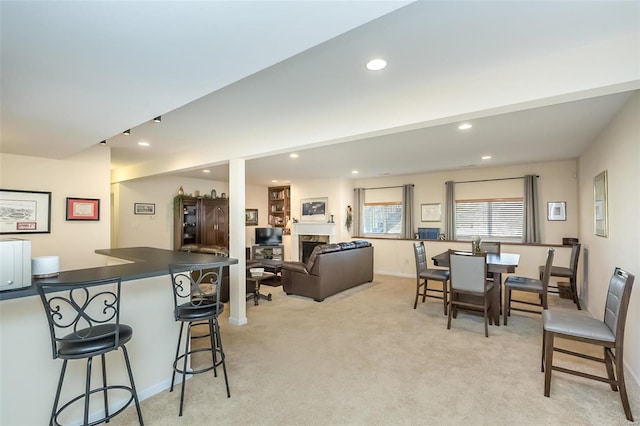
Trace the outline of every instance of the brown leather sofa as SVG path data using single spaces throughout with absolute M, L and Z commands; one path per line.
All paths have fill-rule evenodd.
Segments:
M 282 269 L 282 278 L 283 290 L 288 294 L 298 295 L 312 298 L 319 302 L 330 296 L 345 290 L 373 280 L 373 247 L 368 241 L 358 240 L 350 242 L 344 242 L 336 244 L 323 244 L 315 247 L 306 264 L 301 262 L 283 262 Z

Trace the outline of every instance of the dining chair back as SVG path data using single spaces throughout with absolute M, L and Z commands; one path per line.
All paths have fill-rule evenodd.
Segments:
M 482 251 L 488 253 L 500 254 L 501 252 L 501 244 L 500 242 L 488 241 L 482 241 L 480 245 L 481 252 Z
M 521 311 L 535 313 L 541 313 L 541 310 L 533 310 L 520 307 L 513 307 L 511 303 L 516 302 L 519 304 L 541 306 L 543 310 L 548 308 L 548 286 L 555 250 L 549 247 L 547 254 L 542 280 L 519 276 L 510 276 L 506 279 L 504 284 L 505 288 L 505 293 L 503 313 L 504 313 L 504 325 L 507 325 L 511 310 Z M 534 302 L 522 299 L 512 299 L 512 293 L 513 290 L 523 292 L 536 293 L 539 299 L 539 303 Z
M 426 297 L 437 298 L 443 300 L 444 315 L 447 315 L 448 295 L 447 285 L 449 280 L 449 270 L 433 268 L 428 268 L 426 249 L 423 241 L 413 243 L 416 268 L 416 291 L 414 303 L 414 309 L 416 309 L 419 296 L 422 296 L 422 302 L 425 302 Z M 428 288 L 428 281 L 435 281 L 441 283 L 441 288 Z
M 541 367 L 545 374 L 544 396 L 550 397 L 551 374 L 553 370 L 594 380 L 608 383 L 613 391 L 619 391 L 620 397 L 627 420 L 634 421 L 626 390 L 624 375 L 623 357 L 625 326 L 628 307 L 635 276 L 620 268 L 616 268 L 610 280 L 605 306 L 603 321 L 575 313 L 556 310 L 544 310 L 543 315 L 543 342 Z M 580 371 L 553 365 L 553 351 L 597 362 L 604 363 L 606 367 L 607 377 L 593 375 Z M 555 336 L 565 340 L 572 340 L 603 347 L 604 357 L 600 358 L 589 355 L 587 351 L 583 352 L 554 347 Z
M 488 337 L 489 312 L 492 308 L 491 303 L 490 292 L 494 287 L 494 283 L 487 280 L 487 272 L 486 253 L 473 253 L 453 250 L 449 250 L 450 280 L 450 296 L 447 328 L 450 329 L 452 316 L 456 315 L 459 307 L 477 310 L 482 310 L 484 316 L 485 330 L 485 336 Z
M 573 302 L 576 304 L 578 310 L 581 310 L 581 307 L 577 292 L 577 274 L 581 245 L 580 243 L 573 244 L 570 258 L 569 267 L 552 266 L 550 273 L 552 277 L 569 278 L 569 288 Z M 543 278 L 544 270 L 544 265 L 539 266 L 539 274 L 541 280 Z M 553 289 L 557 292 L 557 287 L 553 286 L 549 287 Z

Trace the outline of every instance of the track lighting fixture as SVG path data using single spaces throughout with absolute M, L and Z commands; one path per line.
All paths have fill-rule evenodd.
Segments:
M 122 133 L 127 136 L 129 136 L 131 134 L 131 130 L 129 129 L 126 130 Z
M 161 116 L 158 116 L 154 118 L 153 121 L 157 123 L 161 122 L 161 118 L 162 120 Z

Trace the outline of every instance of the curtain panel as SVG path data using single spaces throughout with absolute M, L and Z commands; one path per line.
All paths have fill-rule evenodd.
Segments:
M 455 181 L 446 181 L 445 186 L 445 238 L 449 240 L 456 240 L 455 229 L 455 195 L 454 191 Z
M 537 175 L 524 175 L 524 212 L 523 235 L 523 242 L 528 243 L 537 243 L 541 242 L 541 232 L 539 224 L 539 208 L 538 210 L 539 200 L 537 186 Z

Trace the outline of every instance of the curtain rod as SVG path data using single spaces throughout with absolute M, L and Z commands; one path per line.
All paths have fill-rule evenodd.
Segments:
M 453 182 L 454 184 L 467 183 L 485 182 L 490 181 L 512 180 L 519 179 L 524 179 L 525 177 L 526 176 L 522 176 L 520 177 L 501 178 L 491 179 L 475 180 L 465 181 Z M 538 176 L 540 175 L 535 175 L 536 178 L 540 177 Z
M 398 186 L 393 186 L 377 187 L 359 188 L 354 188 L 354 190 L 359 189 L 369 190 L 376 189 L 384 189 L 397 188 L 401 188 L 405 186 L 406 185 L 396 185 Z M 409 184 L 413 187 L 415 187 L 415 185 L 413 184 Z

